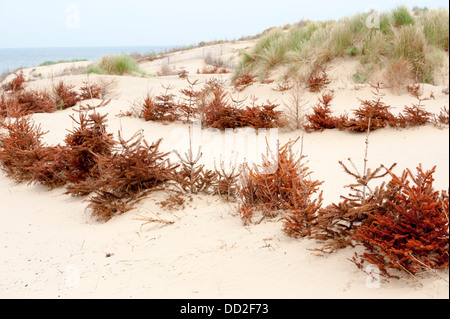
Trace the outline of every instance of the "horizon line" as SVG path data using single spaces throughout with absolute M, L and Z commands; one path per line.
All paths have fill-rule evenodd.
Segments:
M 25 46 L 5 47 L 1 47 L 0 45 L 0 49 L 41 49 L 62 48 L 112 48 L 133 47 L 140 47 L 144 48 L 149 47 L 184 47 L 193 46 L 191 45 L 94 45 L 90 46 L 86 45 L 74 46 L 55 46 L 51 45 L 49 46 Z

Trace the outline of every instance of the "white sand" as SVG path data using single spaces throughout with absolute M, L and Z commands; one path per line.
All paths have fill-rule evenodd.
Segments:
M 348 260 L 361 248 L 343 250 L 325 257 L 315 255 L 309 250 L 318 247 L 314 241 L 289 238 L 283 233 L 281 219 L 264 220 L 259 224 L 244 227 L 234 204 L 224 202 L 218 197 L 198 195 L 183 209 L 172 211 L 160 208 L 156 203 L 167 198 L 168 194 L 161 192 L 152 194 L 133 210 L 104 223 L 96 222 L 85 209 L 88 203 L 64 194 L 64 189 L 49 191 L 42 187 L 15 183 L 0 172 L 0 298 L 284 298 L 449 298 L 448 270 L 420 275 L 417 280 L 409 278 L 382 283 L 379 288 L 373 288 L 365 273 Z M 384 129 L 370 134 L 369 167 L 399 163 L 395 171 L 399 175 L 404 168 L 414 169 L 420 162 L 427 170 L 437 165 L 435 189 L 449 189 L 449 130 L 430 126 L 402 130 Z M 120 112 L 129 110 L 134 102 L 143 98 L 148 91 L 157 94 L 162 91 L 161 84 L 175 85 L 174 94 L 187 83 L 176 76 L 147 78 L 103 76 L 117 81 L 113 101 L 99 112 L 109 114 L 108 131 L 116 134 L 121 128 L 126 138 L 142 128 L 149 142 L 162 138 L 162 151 L 186 150 L 187 124 L 164 125 L 127 117 L 116 117 Z M 323 180 L 324 205 L 339 202 L 339 196 L 349 193 L 343 186 L 352 181 L 337 163 L 350 157 L 362 170 L 365 135 L 331 130 L 304 135 L 304 151 L 315 179 Z M 360 105 L 357 98 L 371 98 L 370 87 L 355 86 L 345 76 L 329 85 L 337 95 L 332 105 L 336 114 L 349 113 Z M 49 144 L 62 143 L 67 132 L 73 125 L 69 115 L 75 111 L 69 109 L 51 114 L 34 114 L 33 119 L 49 132 L 44 139 Z M 194 74 L 203 66 L 203 48 L 173 55 L 169 60 L 173 68 L 186 68 L 193 79 L 206 79 L 211 76 Z M 84 75 L 58 77 L 58 65 L 40 69 L 41 79 L 29 83 L 29 87 L 45 88 L 61 78 L 78 86 L 88 78 Z M 260 103 L 268 99 L 281 104 L 288 101 L 289 94 L 272 91 L 274 84 L 264 85 L 256 84 L 238 96 L 258 95 Z M 426 108 L 435 113 L 449 104 L 448 97 L 441 92 L 443 87 L 426 86 L 425 93 L 433 92 L 436 99 L 425 102 Z M 212 167 L 226 145 L 218 145 L 204 135 L 205 165 Z M 407 95 L 387 94 L 384 101 L 399 112 L 415 100 Z M 238 49 L 252 44 L 239 43 L 234 45 L 221 45 L 219 49 L 210 49 L 213 56 L 235 57 Z M 176 222 L 171 225 L 143 224 L 138 215 L 161 218 Z M 352 61 L 342 61 L 329 72 L 334 77 L 355 67 Z M 278 133 L 281 144 L 302 135 L 301 131 Z M 163 61 L 141 64 L 147 72 L 155 74 Z M 304 100 L 310 105 L 317 103 L 317 95 L 304 92 Z M 89 80 L 95 82 L 101 76 L 90 76 Z

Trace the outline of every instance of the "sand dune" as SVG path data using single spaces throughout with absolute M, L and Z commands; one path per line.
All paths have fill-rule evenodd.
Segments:
M 49 191 L 42 187 L 15 183 L 0 172 L 0 298 L 288 298 L 449 298 L 448 270 L 436 274 L 427 273 L 415 279 L 393 280 L 373 289 L 366 274 L 349 261 L 357 249 L 346 249 L 328 256 L 316 256 L 309 250 L 318 247 L 314 241 L 288 238 L 282 231 L 282 219 L 264 220 L 259 224 L 243 226 L 235 205 L 213 196 L 195 195 L 183 210 L 169 211 L 156 204 L 168 196 L 163 192 L 151 194 L 133 210 L 104 223 L 96 222 L 85 209 L 87 204 L 79 199 L 68 196 L 60 189 Z M 430 126 L 397 130 L 389 128 L 373 132 L 370 136 L 369 153 L 369 167 L 398 163 L 395 173 L 407 168 L 414 169 L 420 162 L 427 170 L 437 165 L 435 185 L 437 189 L 449 189 L 449 127 L 441 129 Z M 148 93 L 158 94 L 163 90 L 161 84 L 174 86 L 174 94 L 186 86 L 186 81 L 175 76 L 143 78 L 127 76 L 107 76 L 91 75 L 88 81 L 95 82 L 101 78 L 116 81 L 111 103 L 96 111 L 108 114 L 108 131 L 116 135 L 120 129 L 127 138 L 142 128 L 148 142 L 163 138 L 161 149 L 165 151 L 186 151 L 188 125 L 179 123 L 167 125 L 149 122 L 136 118 L 119 116 Z M 304 134 L 303 154 L 307 155 L 314 179 L 323 180 L 324 204 L 332 204 L 349 191 L 343 187 L 352 181 L 337 162 L 349 158 L 362 167 L 366 135 L 330 130 L 319 133 L 306 134 L 301 131 L 281 131 L 277 133 L 281 144 Z M 202 68 L 207 54 L 233 64 L 240 49 L 251 46 L 252 41 L 198 49 L 172 54 L 169 59 L 143 63 L 139 66 L 149 74 L 155 74 L 167 61 L 174 70 L 187 69 L 191 79 L 207 80 L 212 75 L 197 75 L 196 70 Z M 330 71 L 332 82 L 328 88 L 334 90 L 333 111 L 337 114 L 349 113 L 360 105 L 358 99 L 370 99 L 372 95 L 369 85 L 355 85 L 349 77 L 337 77 L 355 67 L 354 62 L 345 60 L 332 65 Z M 71 114 L 75 114 L 74 108 L 49 114 L 34 114 L 33 119 L 49 132 L 43 139 L 49 144 L 62 144 L 67 130 L 72 128 Z M 67 75 L 62 66 L 39 67 L 40 78 L 29 82 L 28 87 L 43 89 L 60 79 L 77 86 L 88 80 L 86 74 Z M 255 84 L 241 93 L 239 97 L 256 95 L 260 101 L 271 100 L 283 106 L 289 101 L 289 93 L 273 91 L 275 84 Z M 444 87 L 426 85 L 424 95 L 433 93 L 435 99 L 424 102 L 427 110 L 435 113 L 448 104 L 448 96 L 441 92 Z M 393 114 L 415 101 L 408 94 L 398 95 L 387 92 L 385 102 L 393 106 Z M 205 138 L 204 164 L 213 167 L 219 153 L 208 153 L 226 146 L 213 144 Z M 142 216 L 157 217 L 175 222 L 169 225 L 143 223 Z M 317 94 L 303 92 L 303 99 L 308 107 L 317 103 Z M 23 70 L 29 79 L 33 78 L 30 70 Z M 78 62 L 71 67 L 86 65 L 90 62 Z M 229 84 L 230 75 L 220 75 Z M 96 101 L 83 101 L 87 105 Z

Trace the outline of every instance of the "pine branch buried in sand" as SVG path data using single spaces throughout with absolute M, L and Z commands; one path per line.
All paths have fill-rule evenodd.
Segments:
M 311 173 L 303 163 L 299 162 L 298 169 L 298 177 L 300 189 L 294 183 L 294 190 L 298 191 L 302 197 L 301 206 L 295 201 L 292 208 L 283 213 L 285 219 L 283 231 L 288 235 L 294 237 L 300 237 L 311 236 L 314 225 L 317 212 L 321 207 L 323 202 L 322 192 L 320 192 L 316 199 L 312 199 L 312 196 L 319 191 L 319 186 L 324 182 L 315 181 L 313 182 L 306 179 Z M 299 157 L 300 161 L 304 158 L 303 151 L 304 135 L 301 136 L 301 149 Z
M 374 95 L 374 99 L 370 100 L 360 100 L 361 104 L 360 108 L 354 111 L 355 117 L 346 121 L 346 122 L 341 125 L 347 130 L 359 132 L 367 132 L 369 119 L 371 122 L 371 132 L 388 126 L 396 126 L 397 124 L 396 118 L 389 110 L 390 106 L 385 104 L 381 99 L 386 95 L 380 91 L 386 89 L 379 83 L 376 85 L 371 84 L 371 87 L 375 90 L 371 93 Z
M 181 170 L 176 174 L 175 179 L 176 185 L 180 187 L 182 191 L 186 191 L 192 194 L 196 194 L 200 192 L 205 192 L 209 189 L 212 184 L 215 177 L 214 172 L 209 170 L 205 170 L 203 165 L 198 164 L 202 156 L 201 147 L 199 147 L 198 151 L 196 156 L 193 155 L 192 148 L 192 142 L 191 127 L 189 127 L 189 150 L 186 152 L 184 157 L 180 155 L 177 151 L 174 151 L 178 157 L 180 161 L 181 166 Z
M 180 92 L 183 96 L 184 103 L 180 103 L 178 106 L 179 111 L 182 113 L 182 118 L 183 116 L 188 123 L 192 119 L 190 118 L 199 112 L 199 108 L 195 105 L 200 97 L 202 93 L 201 91 L 196 91 L 194 86 L 198 85 L 198 80 L 192 81 L 186 76 L 186 81 L 188 82 L 189 88 L 180 90 Z
M 96 99 L 97 99 L 101 98 L 102 88 L 97 84 L 91 84 L 89 80 L 89 75 L 87 81 L 83 82 L 83 86 L 80 89 L 81 92 L 80 95 L 81 100 Z
M 8 176 L 17 181 L 27 181 L 31 184 L 40 184 L 50 188 L 60 187 L 66 184 L 67 182 L 64 172 L 65 160 L 64 162 L 65 147 L 60 145 L 56 146 L 47 146 L 43 143 L 42 138 L 47 132 L 42 131 L 40 125 L 35 125 L 28 116 L 16 119 L 13 123 L 0 123 L 0 127 L 3 127 L 8 130 L 8 134 L 1 139 L 0 156 L 0 161 L 2 168 Z
M 174 179 L 175 171 L 176 166 L 171 164 L 166 157 L 169 153 L 163 153 L 159 151 L 159 146 L 162 140 L 159 140 L 149 145 L 144 139 L 142 131 L 138 131 L 128 140 L 123 139 L 120 132 L 118 137 L 119 141 L 118 151 L 111 155 L 96 155 L 96 157 L 101 174 L 97 179 L 93 181 L 92 187 L 97 190 L 96 195 L 90 199 L 91 203 L 89 206 L 92 210 L 92 214 L 102 220 L 107 221 L 115 215 L 123 213 L 133 208 L 135 204 L 150 192 L 160 190 L 164 183 Z
M 12 73 L 15 75 L 15 78 L 9 82 L 3 85 L 2 88 L 3 89 L 6 91 L 10 91 L 15 92 L 20 91 L 24 89 L 24 84 L 26 81 L 24 77 L 23 72 L 21 69 L 19 72 Z
M 67 153 L 67 162 L 69 169 L 67 173 L 69 181 L 76 184 L 90 177 L 99 175 L 98 166 L 96 155 L 103 155 L 107 156 L 111 155 L 113 148 L 116 144 L 112 134 L 106 132 L 106 128 L 107 114 L 103 115 L 96 113 L 89 114 L 85 112 L 79 112 L 78 121 L 74 116 L 70 116 L 74 122 L 79 126 L 68 133 L 65 139 L 66 144 L 68 148 Z
M 316 222 L 313 227 L 312 236 L 310 236 L 323 246 L 318 249 L 314 249 L 315 252 L 328 254 L 349 246 L 354 246 L 353 233 L 362 225 L 370 225 L 373 221 L 370 217 L 369 213 L 378 209 L 382 209 L 383 205 L 393 196 L 392 190 L 386 188 L 384 183 L 372 190 L 367 184 L 373 180 L 385 177 L 388 173 L 382 173 L 383 165 L 372 172 L 368 169 L 366 177 L 361 176 L 359 173 L 350 171 L 341 161 L 340 164 L 345 171 L 356 179 L 356 183 L 347 186 L 352 192 L 347 196 L 341 196 L 342 201 L 337 204 L 334 203 L 318 211 Z M 365 187 L 367 191 L 364 198 L 364 201 L 361 189 Z M 390 167 L 395 167 L 396 163 Z
M 185 208 L 185 202 L 186 202 L 185 198 L 183 198 L 182 194 L 175 191 L 176 194 L 168 197 L 164 200 L 160 202 L 156 203 L 159 205 L 164 209 L 173 210 L 177 209 L 180 210 L 184 210 Z M 190 201 L 192 201 L 193 197 L 189 197 Z
M 328 78 L 326 71 L 326 67 L 321 67 L 323 66 L 315 65 L 307 81 L 307 86 L 310 92 L 316 93 L 321 91 L 323 89 L 329 84 L 330 84 L 330 80 Z
M 0 118 L 17 118 L 22 117 L 27 115 L 27 112 L 19 101 L 16 95 L 8 95 L 3 92 L 1 96 L 0 97 Z
M 295 155 L 292 150 L 293 146 L 298 140 L 288 142 L 281 147 L 277 147 L 275 154 L 268 149 L 268 156 L 263 156 L 263 162 L 261 167 L 246 167 L 241 182 L 239 194 L 241 202 L 241 215 L 245 223 L 251 222 L 252 215 L 254 211 L 261 211 L 264 217 L 272 217 L 277 215 L 280 211 L 285 212 L 284 216 L 286 220 L 284 231 L 291 236 L 301 236 L 305 235 L 309 232 L 310 224 L 314 214 L 314 209 L 321 205 L 321 194 L 319 194 L 318 199 L 312 200 L 311 196 L 319 191 L 319 187 L 322 183 L 318 181 L 313 181 L 308 178 L 312 174 L 305 165 L 300 161 L 304 160 Z
M 278 82 L 275 88 L 272 89 L 275 91 L 282 92 L 290 90 L 294 87 L 294 84 L 292 84 L 288 76 L 285 76 L 281 82 Z
M 356 182 L 346 186 L 352 191 L 347 197 L 341 196 L 343 201 L 337 204 L 333 204 L 319 210 L 316 221 L 312 231 L 312 237 L 322 244 L 322 248 L 314 250 L 317 252 L 324 253 L 331 253 L 337 250 L 345 247 L 354 245 L 353 239 L 353 235 L 360 225 L 368 225 L 372 223 L 370 216 L 370 212 L 384 206 L 385 202 L 392 198 L 393 194 L 391 190 L 386 190 L 384 183 L 373 191 L 369 184 L 373 180 L 384 178 L 397 164 L 393 164 L 388 170 L 382 165 L 373 171 L 367 168 L 369 141 L 371 122 L 370 117 L 365 142 L 365 150 L 363 170 L 362 175 L 358 170 L 355 164 L 349 158 L 348 160 L 354 170 L 349 169 L 341 160 L 339 163 L 347 174 L 354 178 Z
M 50 94 L 44 91 L 31 90 L 27 91 L 24 90 L 14 93 L 14 98 L 17 99 L 17 103 L 20 105 L 21 113 L 27 115 L 35 113 L 50 113 L 54 112 L 57 108 L 54 100 Z
M 143 102 L 142 109 L 142 117 L 147 121 L 155 121 L 164 123 L 177 121 L 180 117 L 178 110 L 178 105 L 174 102 L 175 95 L 169 92 L 175 87 L 169 85 L 165 86 L 163 84 L 164 93 L 154 97 L 149 94 L 145 97 Z
M 322 131 L 325 129 L 333 129 L 343 125 L 338 124 L 339 120 L 336 117 L 332 116 L 331 106 L 331 102 L 334 98 L 334 93 L 325 93 L 318 97 L 319 100 L 315 107 L 313 107 L 313 113 L 305 116 L 309 123 L 302 127 L 308 132 L 313 131 Z
M 368 155 L 369 139 L 371 122 L 371 118 L 369 118 L 368 128 L 367 133 L 365 144 L 366 144 L 365 152 L 364 163 L 363 176 L 366 177 L 367 169 Z M 364 201 L 366 197 L 366 185 L 363 186 L 363 191 L 362 200 Z
M 400 177 L 387 170 L 392 178 L 387 187 L 391 192 L 391 197 L 378 209 L 368 212 L 373 221 L 371 224 L 361 225 L 354 234 L 354 240 L 362 244 L 367 249 L 364 253 L 356 256 L 351 260 L 359 267 L 363 267 L 363 263 L 370 263 L 378 266 L 384 276 L 389 277 L 398 277 L 389 270 L 401 270 L 414 277 L 419 271 L 425 271 L 448 268 L 449 263 L 448 218 L 448 193 L 434 190 L 432 185 L 434 180 L 433 176 L 437 167 L 425 172 L 419 164 L 416 175 L 407 168 Z
M 291 129 L 298 130 L 304 127 L 306 107 L 306 102 L 304 101 L 304 97 L 300 79 L 294 77 L 294 83 L 290 91 L 289 103 L 284 102 L 285 108 L 284 116 L 286 117 L 287 124 Z
M 449 125 L 449 110 L 447 107 L 443 107 L 438 115 L 434 117 L 434 125 L 438 127 L 440 127 L 444 125 Z
M 231 200 L 236 198 L 238 192 L 237 185 L 238 179 L 240 175 L 240 169 L 234 164 L 230 164 L 228 170 L 225 166 L 225 163 L 222 161 L 220 161 L 220 165 L 219 169 L 214 162 L 216 178 L 213 184 L 214 194 L 223 197 L 225 197 L 227 201 Z
M 29 181 L 33 175 L 32 171 L 36 165 L 44 156 L 44 145 L 42 138 L 47 132 L 42 132 L 40 125 L 36 125 L 32 121 L 30 117 L 23 117 L 21 118 L 17 118 L 13 123 L 1 123 L 1 127 L 6 129 L 8 132 L 6 136 L 2 138 L 2 146 L 0 150 L 0 162 L 2 166 L 2 170 L 10 177 L 17 181 Z
M 75 86 L 65 84 L 62 80 L 57 84 L 53 86 L 53 94 L 55 99 L 55 103 L 59 110 L 61 110 L 75 106 L 81 99 L 78 93 L 73 90 Z
M 161 224 L 164 226 L 170 225 L 175 223 L 174 221 L 170 221 L 168 220 L 162 219 L 155 215 L 156 216 L 155 218 L 147 216 L 140 215 L 136 215 L 140 217 L 141 218 L 136 218 L 132 220 L 144 221 L 142 222 L 145 222 L 141 224 L 141 229 L 142 231 L 142 227 L 148 224 L 154 223 Z
M 432 99 L 432 96 L 428 97 L 423 97 L 423 86 L 416 82 L 415 84 L 408 86 L 408 91 L 410 95 L 417 99 L 417 103 L 413 103 L 411 107 L 405 106 L 403 113 L 397 117 L 398 126 L 403 127 L 408 127 L 421 126 L 431 122 L 432 118 L 432 113 L 426 111 L 422 102 Z
M 85 106 L 81 106 L 80 104 L 79 111 L 79 112 L 92 111 L 95 113 L 97 112 L 97 108 L 104 107 L 108 105 L 111 101 L 112 100 L 102 100 L 96 105 L 85 104 L 87 105 Z
M 243 91 L 248 87 L 252 85 L 255 81 L 255 76 L 251 74 L 247 73 L 241 73 L 233 83 L 234 87 L 238 92 L 242 92 Z

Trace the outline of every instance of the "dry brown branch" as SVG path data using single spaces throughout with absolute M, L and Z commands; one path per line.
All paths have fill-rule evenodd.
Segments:
M 144 223 L 141 224 L 141 230 L 142 228 L 142 227 L 148 224 L 154 223 L 161 224 L 164 226 L 170 225 L 176 223 L 173 221 L 165 220 L 160 218 L 156 216 L 156 218 L 141 215 L 137 214 L 135 214 L 141 218 L 134 218 L 133 220 L 143 221 Z
M 204 169 L 204 165 L 198 165 L 202 155 L 200 146 L 197 153 L 194 157 L 192 150 L 192 144 L 191 127 L 189 130 L 189 148 L 187 152 L 182 157 L 176 150 L 175 153 L 178 157 L 180 161 L 181 166 L 179 171 L 175 176 L 175 181 L 180 188 L 184 191 L 188 192 L 192 194 L 196 194 L 200 192 L 207 192 L 213 183 L 213 182 L 216 177 L 213 171 L 207 170 Z

